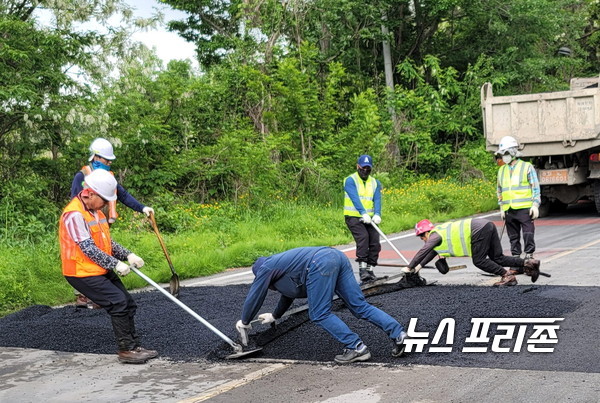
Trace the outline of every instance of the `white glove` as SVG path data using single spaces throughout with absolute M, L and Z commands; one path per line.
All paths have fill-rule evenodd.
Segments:
M 125 276 L 130 273 L 130 267 L 124 263 L 122 262 L 118 262 L 116 267 L 115 269 L 120 276 Z
M 276 319 L 274 317 L 272 313 L 266 313 L 258 315 L 258 320 L 259 320 L 261 324 L 267 324 L 275 322 Z
M 372 218 L 372 222 L 377 225 L 379 225 L 381 222 L 381 217 L 378 215 L 374 215 Z
M 405 275 L 411 273 L 415 272 L 414 271 L 408 267 L 403 267 L 401 270 L 401 272 Z
M 144 207 L 142 211 L 146 216 L 150 216 L 151 213 L 154 214 L 154 212 L 153 208 L 147 206 L 145 207 Z
M 236 329 L 240 335 L 240 339 L 241 343 L 244 347 L 248 345 L 249 336 L 248 338 L 248 333 L 249 329 L 253 329 L 252 328 L 251 324 L 245 325 L 243 323 L 240 319 L 236 324 Z
M 539 216 L 539 209 L 535 204 L 530 208 L 529 213 L 529 214 L 532 220 L 534 220 L 538 218 Z
M 506 213 L 504 209 L 502 207 L 500 210 L 500 216 L 503 221 L 505 220 Z
M 144 266 L 144 262 L 143 259 L 133 253 L 132 253 L 128 255 L 127 258 L 129 265 L 130 265 L 136 268 L 140 268 Z
M 362 215 L 361 221 L 365 224 L 371 224 L 371 222 L 372 220 L 370 215 L 365 213 L 365 214 Z
M 422 265 L 420 264 L 418 264 L 415 268 L 414 270 L 416 274 L 417 273 L 422 269 Z

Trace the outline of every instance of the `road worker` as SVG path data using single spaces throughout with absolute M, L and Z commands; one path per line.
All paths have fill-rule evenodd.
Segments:
M 91 154 L 89 158 L 89 164 L 85 166 L 75 174 L 71 187 L 70 198 L 72 199 L 78 195 L 83 188 L 84 177 L 97 169 L 101 169 L 110 172 L 112 162 L 117 158 L 115 157 L 112 144 L 107 140 L 103 138 L 97 138 L 91 144 L 89 148 Z M 109 226 L 115 222 L 118 216 L 116 208 L 116 204 L 117 200 L 125 205 L 135 211 L 142 212 L 147 216 L 155 212 L 152 208 L 144 205 L 127 192 L 123 186 L 117 183 L 117 199 L 109 202 L 104 212 L 108 219 Z M 99 306 L 91 302 L 86 296 L 76 292 L 76 306 L 80 307 L 99 308 Z
M 532 282 L 536 282 L 539 276 L 540 261 L 535 259 L 524 259 L 514 256 L 504 256 L 496 226 L 490 221 L 478 218 L 461 220 L 449 222 L 435 226 L 427 219 L 419 221 L 415 227 L 415 232 L 425 243 L 403 271 L 408 272 L 417 272 L 428 263 L 437 255 L 442 259 L 449 257 L 471 256 L 475 266 L 486 272 L 501 276 L 501 280 L 495 283 L 494 286 L 513 286 L 517 284 L 516 276 L 504 267 L 523 267 L 527 275 L 531 276 Z M 435 264 L 442 273 L 440 266 L 445 267 L 447 273 L 447 264 L 444 259 L 441 265 Z
M 535 248 L 534 235 L 535 231 L 534 220 L 538 218 L 541 201 L 540 187 L 536 171 L 532 164 L 521 160 L 518 142 L 512 136 L 506 136 L 501 139 L 496 156 L 501 158 L 504 164 L 499 168 L 497 178 L 497 194 L 501 217 L 505 222 L 506 229 L 510 242 L 511 254 L 519 258 L 523 251 L 521 240 L 522 235 L 525 259 L 532 259 Z M 524 270 L 520 267 L 511 267 L 512 274 L 521 274 Z
M 344 203 L 344 214 L 346 224 L 351 232 L 356 243 L 356 260 L 359 265 L 359 276 L 362 283 L 378 280 L 373 271 L 373 267 L 377 265 L 381 247 L 379 234 L 371 223 L 378 225 L 381 223 L 381 214 L 382 200 L 381 191 L 382 187 L 380 181 L 371 176 L 373 164 L 371 156 L 362 154 L 358 159 L 356 167 L 357 172 L 345 178 L 344 183 L 345 198 Z
M 117 183 L 113 175 L 105 170 L 96 169 L 84 178 L 84 188 L 64 209 L 59 222 L 59 237 L 63 276 L 72 287 L 89 297 L 93 302 L 106 310 L 110 316 L 118 348 L 118 358 L 120 362 L 127 363 L 140 364 L 158 356 L 157 351 L 141 348 L 135 326 L 134 319 L 137 305 L 119 278 L 128 274 L 131 266 L 139 268 L 145 264 L 141 258 L 111 239 L 107 220 L 102 210 L 110 201 L 116 200 Z M 125 259 L 129 264 L 122 263 Z
M 295 298 L 307 298 L 309 318 L 346 347 L 342 354 L 335 356 L 334 361 L 341 364 L 370 360 L 371 353 L 358 335 L 352 331 L 339 317 L 332 313 L 332 301 L 336 293 L 355 317 L 369 321 L 385 331 L 392 341 L 392 355 L 399 358 L 404 352 L 404 341 L 406 334 L 401 324 L 386 313 L 367 302 L 354 276 L 350 262 L 341 251 L 327 247 L 300 247 L 267 257 L 258 258 L 252 267 L 255 277 L 245 301 L 241 318 L 236 324 L 242 344 L 248 344 L 248 332 L 251 327 L 250 323 L 259 312 L 269 289 L 275 290 L 282 294 L 277 306 L 272 313 L 263 313 L 257 317 L 262 324 L 271 323 L 282 316 L 291 305 Z

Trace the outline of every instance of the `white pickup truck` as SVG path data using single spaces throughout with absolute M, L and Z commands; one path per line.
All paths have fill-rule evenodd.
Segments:
M 586 199 L 594 201 L 597 209 L 600 213 L 600 91 L 598 87 L 599 77 L 592 78 L 575 78 L 571 80 L 569 91 L 565 91 L 494 97 L 491 83 L 485 83 L 481 89 L 481 103 L 486 149 L 493 152 L 497 151 L 499 140 L 505 136 L 512 136 L 518 141 L 523 158 L 529 161 L 535 166 L 540 181 L 542 198 L 541 216 L 547 215 L 551 210 L 560 211 L 570 204 Z

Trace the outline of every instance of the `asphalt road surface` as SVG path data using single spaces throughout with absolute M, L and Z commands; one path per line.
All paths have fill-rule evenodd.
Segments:
M 413 351 L 400 358 L 390 357 L 391 343 L 379 328 L 353 317 L 342 307 L 335 312 L 361 336 L 374 356 L 369 362 L 344 366 L 334 365 L 332 356 L 341 353 L 342 346 L 300 314 L 280 322 L 276 328 L 254 325 L 252 342 L 264 345 L 260 354 L 243 360 L 227 361 L 221 358 L 233 350 L 213 333 L 158 292 L 150 290 L 135 294 L 139 308 L 136 322 L 145 347 L 159 350 L 161 357 L 144 365 L 124 365 L 117 363 L 110 319 L 103 311 L 58 307 L 35 306 L 0 319 L 0 402 L 75 401 L 111 402 L 120 401 L 204 401 L 268 402 L 421 401 L 598 401 L 600 394 L 600 350 L 599 333 L 600 271 L 596 262 L 600 242 L 599 219 L 592 206 L 579 205 L 558 216 L 552 216 L 536 221 L 537 258 L 542 259 L 542 270 L 551 274 L 552 278 L 541 277 L 534 285 L 527 276 L 518 276 L 519 286 L 499 289 L 490 286 L 498 278 L 486 276 L 466 259 L 450 259 L 450 265 L 467 264 L 467 268 L 442 275 L 435 270 L 422 269 L 422 276 L 435 285 L 399 290 L 393 282 L 367 300 L 397 318 L 413 335 Z M 231 338 L 236 339 L 235 325 L 253 274 L 246 268 L 183 282 L 180 299 Z M 388 236 L 409 260 L 423 243 L 410 232 Z M 384 243 L 381 263 L 403 263 L 396 252 Z M 271 312 L 279 298 L 275 292 L 270 293 L 261 312 Z M 376 275 L 396 275 L 399 268 L 379 266 L 375 269 Z M 352 245 L 340 248 L 353 258 Z M 497 214 L 488 217 L 501 227 Z M 502 244 L 508 249 L 506 234 Z

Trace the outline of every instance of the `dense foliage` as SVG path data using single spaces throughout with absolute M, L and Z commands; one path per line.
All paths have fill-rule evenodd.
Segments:
M 189 13 L 189 19 L 169 22 L 172 29 L 196 44 L 202 72 L 195 71 L 187 61 L 173 61 L 165 67 L 149 52 L 127 40 L 133 26 L 145 26 L 152 21 L 131 21 L 131 11 L 119 0 L 0 0 L 0 225 L 3 242 L 25 242 L 55 230 L 57 215 L 66 203 L 73 174 L 87 161 L 87 148 L 93 137 L 104 136 L 115 144 L 116 161 L 113 167 L 120 182 L 139 199 L 160 209 L 173 230 L 183 228 L 169 215 L 177 203 L 243 202 L 254 210 L 273 197 L 339 204 L 341 180 L 353 170 L 357 155 L 368 153 L 375 157 L 376 173 L 384 185 L 398 188 L 422 177 L 452 177 L 460 181 L 489 176 L 495 170 L 483 148 L 478 88 L 486 81 L 495 83 L 498 94 L 566 88 L 570 77 L 597 75 L 598 3 L 590 0 L 437 0 L 382 0 L 367 2 L 353 0 L 271 1 L 162 0 L 166 4 Z M 94 22 L 101 25 L 116 13 L 130 25 L 108 31 L 83 29 L 75 23 Z M 51 14 L 52 24 L 41 24 L 37 10 Z M 393 67 L 392 81 L 383 79 L 386 62 Z M 561 47 L 570 47 L 572 55 L 564 58 L 556 52 Z M 384 43 L 391 51 L 384 56 Z

